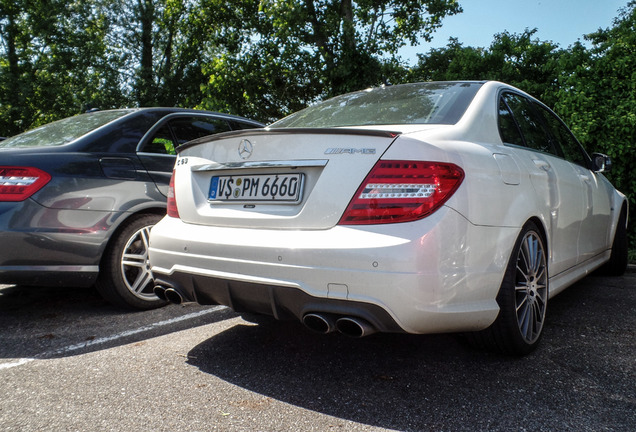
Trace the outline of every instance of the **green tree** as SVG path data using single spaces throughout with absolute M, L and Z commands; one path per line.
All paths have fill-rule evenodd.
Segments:
M 522 89 L 550 105 L 555 103 L 557 79 L 561 72 L 559 67 L 566 65 L 558 62 L 565 50 L 559 49 L 558 45 L 533 37 L 538 29 L 526 30 L 520 34 L 512 34 L 505 32 L 494 35 L 494 40 L 488 48 L 465 47 L 455 38 L 451 38 L 447 46 L 440 49 L 432 49 L 425 55 L 419 55 L 419 62 L 410 72 L 408 79 L 412 81 L 423 80 L 495 80 L 505 82 Z
M 196 106 L 202 98 L 200 87 L 206 80 L 201 67 L 215 56 L 213 45 L 217 32 L 217 16 L 206 8 L 207 0 L 79 0 L 71 2 L 63 0 L 0 0 L 0 135 L 11 135 L 40 124 L 81 112 L 88 108 L 110 108 L 126 106 Z
M 70 3 L 62 0 L 38 1 L 16 0 L 0 0 L 0 9 L 0 122 L 1 134 L 11 135 L 37 125 L 80 112 L 87 106 L 96 104 L 119 105 L 122 99 L 117 87 L 118 77 L 117 70 L 108 59 L 104 42 L 109 26 L 103 13 L 92 7 L 96 2 L 89 0 L 79 0 Z
M 120 72 L 124 83 L 122 91 L 130 96 L 136 106 L 184 106 L 191 107 L 199 103 L 201 96 L 200 85 L 206 81 L 202 71 L 202 65 L 210 60 L 215 52 L 211 49 L 216 32 L 215 14 L 209 10 L 207 0 L 135 0 L 131 2 L 119 0 L 111 2 L 110 13 L 115 28 L 108 34 L 108 44 L 121 60 Z
M 612 27 L 584 36 L 592 45 L 591 50 L 584 50 L 579 46 L 573 48 L 569 54 L 561 59 L 561 69 L 569 69 L 574 65 L 573 72 L 561 74 L 559 81 L 558 101 L 555 108 L 562 117 L 571 127 L 588 151 L 601 151 L 611 156 L 614 160 L 613 171 L 607 175 L 618 188 L 629 196 L 631 207 L 631 215 L 636 214 L 636 174 L 633 169 L 636 163 L 636 1 L 631 1 L 615 20 Z M 632 250 L 636 250 L 636 229 L 632 222 L 630 229 Z
M 432 32 L 440 26 L 443 17 L 462 12 L 456 0 L 366 0 L 354 2 L 350 0 L 262 0 L 257 4 L 247 1 L 235 2 L 232 10 L 224 9 L 225 1 L 208 0 L 216 9 L 227 13 L 222 22 L 233 30 L 235 36 L 228 44 L 217 38 L 218 57 L 206 65 L 205 73 L 211 78 L 203 88 L 204 96 L 202 107 L 226 110 L 267 121 L 276 119 L 315 100 L 378 84 L 397 72 L 397 50 L 408 43 L 415 44 L 419 38 L 429 40 Z
M 21 22 L 20 15 L 20 3 L 9 0 L 3 0 L 0 4 L 0 21 L 3 44 L 3 57 L 0 64 L 0 134 L 11 135 L 20 129 L 21 114 L 19 108 L 23 104 L 21 80 L 21 69 L 18 52 L 20 48 L 24 34 L 20 27 Z

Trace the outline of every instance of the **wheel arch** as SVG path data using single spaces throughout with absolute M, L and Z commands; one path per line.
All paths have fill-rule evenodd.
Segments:
M 106 255 L 106 251 L 110 248 L 112 244 L 118 237 L 129 221 L 137 217 L 152 214 L 160 216 L 164 216 L 166 213 L 166 207 L 147 207 L 132 213 L 126 213 L 124 217 L 119 217 L 108 239 L 104 244 L 100 252 L 99 266 L 100 272 L 101 270 L 103 261 Z
M 539 327 L 531 340 L 523 338 L 526 330 L 521 328 L 519 318 L 514 311 L 519 310 L 520 304 L 516 303 L 516 295 L 514 289 L 515 272 L 519 269 L 516 262 L 525 235 L 531 231 L 536 232 L 541 239 L 545 253 L 543 259 L 546 271 L 548 271 L 549 256 L 546 227 L 540 216 L 533 216 L 528 218 L 520 227 L 513 246 L 496 298 L 499 308 L 499 312 L 494 322 L 486 329 L 476 332 L 466 334 L 469 342 L 476 347 L 490 349 L 509 355 L 525 355 L 535 349 L 541 338 L 547 302 L 549 295 L 549 271 L 545 276 L 545 299 Z
M 148 236 L 150 228 L 161 219 L 163 213 L 151 210 L 133 213 L 123 220 L 113 232 L 101 257 L 98 277 L 95 285 L 99 293 L 112 304 L 119 307 L 143 310 L 153 309 L 165 305 L 166 301 L 158 298 L 153 294 L 154 283 L 148 260 Z
M 520 237 L 529 223 L 533 223 L 538 228 L 539 234 L 546 250 L 546 264 L 549 276 L 550 249 L 548 241 L 548 230 L 543 220 L 540 216 L 529 216 L 524 223 L 520 225 L 517 233 L 512 244 L 509 245 L 510 249 L 508 256 L 508 261 L 506 262 L 506 266 L 508 265 L 510 260 L 514 259 L 513 255 L 516 243 L 518 242 Z M 502 273 L 502 280 L 506 276 Z M 496 294 L 499 295 L 499 289 Z
M 550 236 L 550 229 L 547 222 L 546 222 L 545 218 L 536 215 L 529 218 L 524 224 L 524 227 L 528 222 L 533 222 L 537 226 L 546 250 L 546 264 L 548 271 L 548 275 L 550 274 L 549 269 L 552 256 L 552 249 L 551 245 L 552 240 Z
M 540 232 L 539 233 L 542 237 L 544 245 L 547 250 L 549 255 L 550 251 L 548 239 L 547 234 L 548 231 L 544 223 L 543 219 L 537 216 L 533 216 L 526 221 L 523 226 L 526 226 L 529 222 L 533 222 L 538 228 Z
M 629 224 L 629 205 L 628 201 L 626 197 L 623 197 L 620 211 L 616 214 L 618 215 L 613 225 L 613 230 L 612 235 L 612 239 L 616 231 L 616 229 L 620 220 L 624 213 L 626 228 Z

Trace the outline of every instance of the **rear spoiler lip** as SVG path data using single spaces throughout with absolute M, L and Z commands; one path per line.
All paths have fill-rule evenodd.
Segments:
M 299 134 L 334 135 L 346 135 L 369 136 L 395 139 L 403 132 L 385 130 L 348 128 L 275 128 L 271 129 L 265 128 L 258 128 L 256 129 L 247 129 L 220 133 L 213 135 L 200 138 L 184 143 L 176 148 L 176 152 L 179 153 L 184 150 L 195 146 L 211 142 L 228 138 L 235 138 L 243 136 L 264 135 Z

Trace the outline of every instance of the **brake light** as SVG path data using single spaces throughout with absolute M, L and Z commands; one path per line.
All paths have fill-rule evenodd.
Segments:
M 433 213 L 445 203 L 459 187 L 464 178 L 464 171 L 459 167 L 451 163 L 412 161 L 379 161 L 372 169 L 354 196 L 339 223 L 343 225 L 376 224 L 408 222 L 423 218 Z
M 173 171 L 169 184 L 167 199 L 167 215 L 171 217 L 180 218 L 177 205 L 176 200 L 174 184 L 175 175 L 175 171 Z
M 50 181 L 51 177 L 49 174 L 37 168 L 27 167 L 0 166 L 0 201 L 7 201 L 16 202 L 23 201 L 30 197 Z

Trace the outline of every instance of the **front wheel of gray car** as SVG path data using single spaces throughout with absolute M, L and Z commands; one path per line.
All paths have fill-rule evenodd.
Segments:
M 108 301 L 117 306 L 142 310 L 146 310 L 164 306 L 166 302 L 158 298 L 153 291 L 154 285 L 148 258 L 149 236 L 151 229 L 162 217 L 154 214 L 146 214 L 131 217 L 119 230 L 115 237 L 111 241 L 105 252 L 96 286 L 101 295 Z

